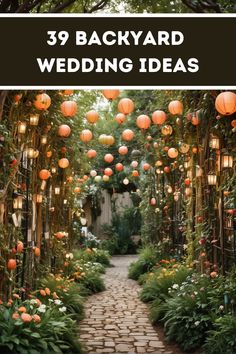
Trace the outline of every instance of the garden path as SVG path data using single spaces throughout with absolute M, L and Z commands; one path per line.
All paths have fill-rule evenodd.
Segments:
M 106 288 L 104 292 L 91 296 L 86 303 L 86 318 L 80 323 L 80 338 L 86 347 L 86 353 L 90 354 L 101 353 L 127 353 L 131 354 L 140 353 L 167 354 L 172 354 L 173 351 L 168 350 L 158 336 L 158 334 L 148 319 L 148 309 L 147 305 L 141 302 L 138 297 L 140 286 L 134 281 L 127 278 L 129 264 L 138 258 L 133 256 L 117 256 L 112 258 L 112 263 L 114 267 L 108 268 L 104 277 Z

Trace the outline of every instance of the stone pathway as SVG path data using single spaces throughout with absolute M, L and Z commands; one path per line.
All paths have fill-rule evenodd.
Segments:
M 112 268 L 108 268 L 104 277 L 106 285 L 106 291 L 91 296 L 86 303 L 86 318 L 80 323 L 80 338 L 86 347 L 88 354 L 103 353 L 127 353 L 131 354 L 140 353 L 167 354 L 171 354 L 174 352 L 166 350 L 163 342 L 159 340 L 158 334 L 151 324 L 148 318 L 148 309 L 146 305 L 139 300 L 138 295 L 140 288 L 136 282 L 127 278 L 128 268 L 129 264 L 138 258 L 135 256 L 117 256 L 112 258 L 112 264 L 116 267 Z

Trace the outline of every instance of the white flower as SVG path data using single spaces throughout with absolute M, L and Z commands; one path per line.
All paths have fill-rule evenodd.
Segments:
M 197 295 L 199 293 L 196 291 L 194 291 L 194 294 Z
M 31 299 L 30 302 L 30 304 L 35 305 L 33 304 L 37 304 L 37 300 L 35 299 Z
M 62 303 L 62 301 L 58 299 L 54 300 L 54 303 L 57 305 L 61 305 Z
M 42 304 L 38 307 L 38 311 L 42 313 L 45 313 L 46 311 L 46 305 Z
M 220 305 L 219 308 L 219 310 L 223 311 L 224 310 L 224 306 L 222 305 Z
M 200 323 L 200 321 L 196 321 L 194 322 L 195 326 L 198 326 Z
M 67 253 L 66 255 L 66 259 L 68 259 L 72 260 L 74 256 L 73 253 Z
M 60 310 L 58 311 L 62 312 L 66 312 L 66 310 L 67 310 L 65 306 L 62 307 L 58 309 Z
M 173 284 L 172 288 L 174 289 L 178 289 L 179 287 L 179 285 L 177 284 Z

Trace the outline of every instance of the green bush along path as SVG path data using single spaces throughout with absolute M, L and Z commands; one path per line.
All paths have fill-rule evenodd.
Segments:
M 86 347 L 86 352 L 90 354 L 95 353 L 141 353 L 172 354 L 173 352 L 166 349 L 163 343 L 159 338 L 148 317 L 149 312 L 146 304 L 142 303 L 138 296 L 139 296 L 140 287 L 136 282 L 127 278 L 129 264 L 137 259 L 137 256 L 117 256 L 112 258 L 112 263 L 114 267 L 108 268 L 104 278 L 106 286 L 106 291 L 90 296 L 86 304 L 86 318 L 80 323 L 80 338 Z

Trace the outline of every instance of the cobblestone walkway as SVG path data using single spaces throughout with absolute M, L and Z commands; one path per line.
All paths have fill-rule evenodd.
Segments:
M 131 354 L 140 353 L 167 354 L 174 353 L 166 350 L 163 343 L 159 340 L 158 335 L 148 319 L 148 307 L 138 299 L 138 295 L 140 288 L 136 282 L 131 280 L 127 279 L 128 266 L 132 261 L 136 260 L 137 256 L 118 256 L 112 258 L 112 264 L 116 267 L 107 269 L 106 275 L 104 277 L 107 291 L 91 296 L 86 303 L 86 318 L 80 323 L 80 338 L 88 350 L 85 352 L 90 354 L 101 353 L 127 353 Z

